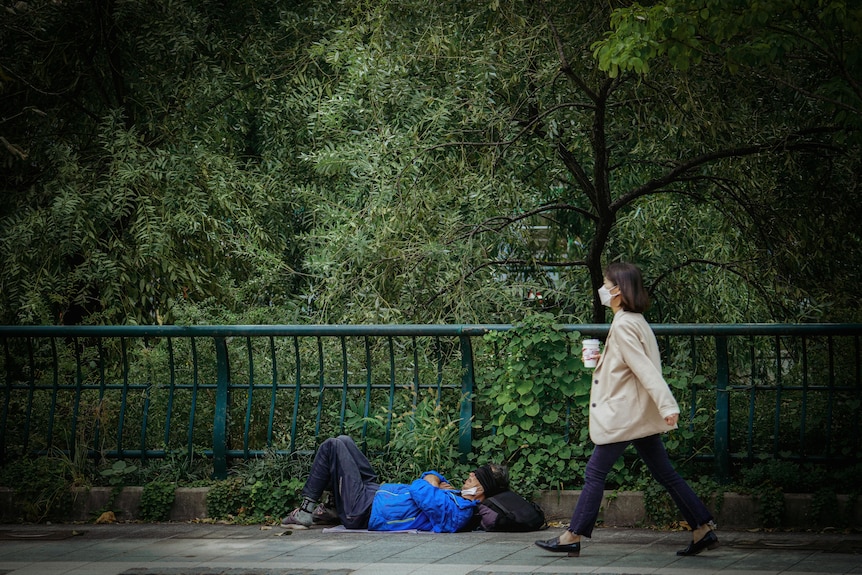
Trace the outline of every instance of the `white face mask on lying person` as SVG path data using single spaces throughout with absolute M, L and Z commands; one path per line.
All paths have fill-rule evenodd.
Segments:
M 479 487 L 471 487 L 473 488 L 464 489 L 460 492 L 462 496 L 467 495 L 475 495 L 479 492 Z

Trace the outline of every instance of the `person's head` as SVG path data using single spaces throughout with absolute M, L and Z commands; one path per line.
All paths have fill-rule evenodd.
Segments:
M 462 488 L 462 497 L 479 501 L 483 500 L 487 497 L 491 497 L 509 488 L 509 481 L 508 468 L 503 465 L 491 463 L 482 466 L 470 473 Z
M 638 267 L 629 263 L 615 262 L 608 265 L 604 273 L 604 287 L 611 293 L 610 307 L 622 309 L 626 311 L 641 313 L 645 312 L 650 306 L 650 298 L 644 287 L 641 273 Z

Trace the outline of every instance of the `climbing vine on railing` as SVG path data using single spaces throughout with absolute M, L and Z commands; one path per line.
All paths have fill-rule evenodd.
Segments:
M 525 317 L 523 323 L 510 330 L 490 333 L 485 336 L 485 341 L 494 346 L 497 365 L 485 373 L 479 383 L 478 410 L 488 421 L 478 421 L 474 450 L 482 458 L 506 461 L 524 491 L 557 487 L 580 475 L 580 462 L 587 446 L 587 407 L 590 389 L 590 373 L 584 367 L 580 357 L 580 333 L 563 331 L 550 314 L 536 314 Z

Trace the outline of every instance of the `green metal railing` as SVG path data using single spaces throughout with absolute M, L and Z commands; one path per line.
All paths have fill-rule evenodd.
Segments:
M 427 397 L 445 406 L 459 422 L 459 450 L 465 458 L 472 446 L 474 425 L 483 421 L 473 400 L 498 352 L 482 336 L 488 332 L 512 329 L 507 325 L 373 325 L 365 326 L 0 326 L 2 410 L 0 414 L 0 457 L 3 461 L 28 455 L 85 450 L 90 457 L 157 459 L 175 451 L 212 457 L 215 477 L 225 477 L 231 459 L 256 457 L 268 452 L 291 453 L 314 451 L 320 437 L 347 432 L 364 441 L 387 442 L 401 415 Z M 714 461 L 717 476 L 728 478 L 733 461 L 777 456 L 814 461 L 858 462 L 862 457 L 859 429 L 862 398 L 859 340 L 862 324 L 766 325 L 653 325 L 662 347 L 664 362 L 689 378 L 679 402 L 687 409 L 681 420 L 711 438 L 690 445 L 685 456 Z M 586 337 L 605 337 L 608 325 L 564 325 Z

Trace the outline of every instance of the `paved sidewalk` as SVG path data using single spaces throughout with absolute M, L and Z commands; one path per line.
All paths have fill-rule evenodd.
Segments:
M 560 529 L 524 534 L 490 533 L 439 534 L 417 533 L 331 533 L 318 528 L 293 532 L 278 528 L 185 523 L 153 524 L 129 523 L 108 525 L 0 525 L 0 575 L 468 575 L 573 574 L 592 573 L 681 575 L 686 574 L 862 574 L 862 534 L 829 534 L 734 532 L 718 531 L 722 547 L 695 557 L 677 557 L 674 552 L 687 544 L 689 533 L 630 529 L 599 528 L 592 539 L 583 545 L 581 557 L 571 558 L 546 552 L 532 544 L 535 539 L 553 537 Z

